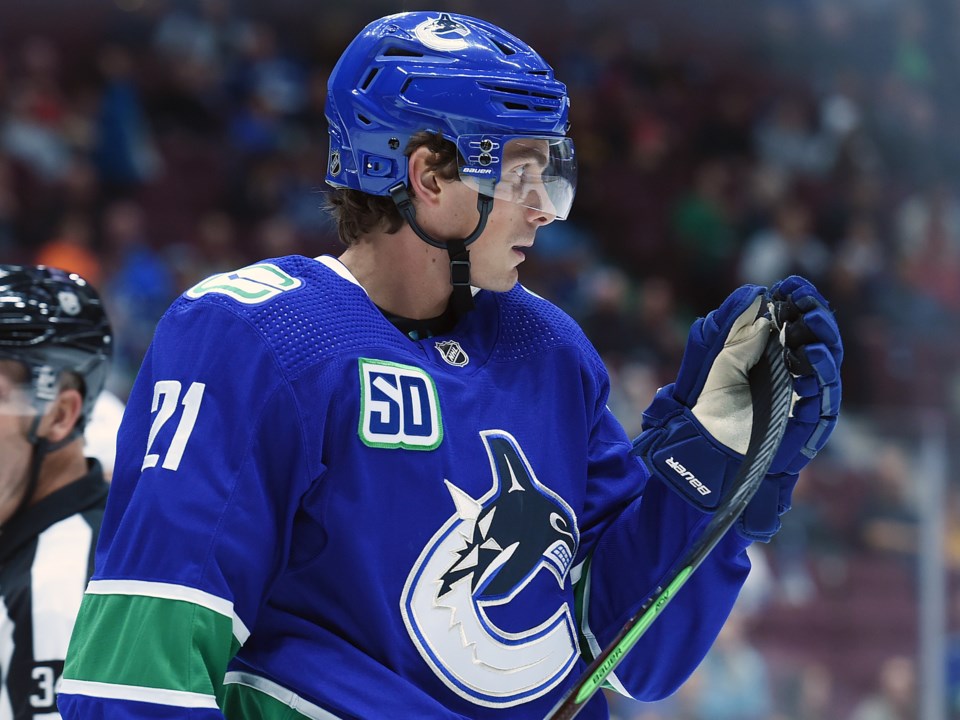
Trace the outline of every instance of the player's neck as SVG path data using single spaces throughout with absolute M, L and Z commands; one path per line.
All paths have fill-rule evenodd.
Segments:
M 451 291 L 449 258 L 444 250 L 429 246 L 417 237 L 406 226 L 394 234 L 372 234 L 360 240 L 346 250 L 339 258 L 364 288 L 377 306 L 393 315 L 414 319 L 432 318 L 441 314 L 447 306 Z
M 81 478 L 88 472 L 87 461 L 83 454 L 83 438 L 77 438 L 74 442 L 45 456 L 40 467 L 40 473 L 26 507 L 35 504 L 63 487 Z M 28 478 L 29 468 L 25 467 L 22 480 L 11 493 L 5 493 L 0 502 L 0 527 L 9 522 L 21 507 L 24 493 L 30 491 Z
M 83 437 L 79 437 L 67 445 L 46 455 L 43 460 L 36 490 L 32 502 L 36 502 L 78 479 L 84 476 L 88 471 L 87 461 L 83 453 Z

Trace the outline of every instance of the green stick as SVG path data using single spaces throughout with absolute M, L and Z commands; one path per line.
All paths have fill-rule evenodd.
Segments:
M 792 397 L 792 383 L 783 358 L 783 349 L 776 335 L 772 333 L 759 362 L 748 374 L 753 405 L 753 425 L 746 455 L 737 475 L 702 534 L 677 565 L 677 569 L 665 588 L 659 588 L 634 616 L 630 618 L 610 645 L 601 652 L 545 720 L 569 720 L 575 717 L 646 631 L 730 528 L 749 503 L 767 472 L 782 440 Z

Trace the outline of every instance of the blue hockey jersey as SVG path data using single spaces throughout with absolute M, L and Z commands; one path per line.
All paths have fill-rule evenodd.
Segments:
M 177 299 L 159 324 L 128 403 L 119 436 L 117 462 L 91 581 L 77 621 L 61 686 L 60 709 L 67 720 L 146 718 L 447 718 L 543 718 L 593 657 L 652 592 L 708 519 L 650 476 L 607 406 L 608 378 L 599 357 L 575 323 L 553 305 L 518 286 L 508 293 L 478 292 L 474 309 L 447 335 L 414 341 L 390 324 L 343 265 L 334 258 L 286 257 L 206 279 Z M 641 699 L 657 699 L 675 690 L 699 663 L 725 619 L 749 570 L 744 541 L 729 533 L 610 679 L 615 689 Z M 580 716 L 606 717 L 605 701 L 599 694 Z

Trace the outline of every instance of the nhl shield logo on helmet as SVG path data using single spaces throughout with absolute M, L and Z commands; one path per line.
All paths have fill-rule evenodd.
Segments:
M 81 310 L 81 305 L 78 297 L 73 291 L 62 291 L 58 293 L 57 298 L 64 313 L 71 316 L 75 316 L 79 314 Z
M 469 363 L 469 357 L 457 341 L 450 340 L 446 341 L 435 342 L 435 346 L 442 358 L 446 363 L 455 367 L 463 367 Z

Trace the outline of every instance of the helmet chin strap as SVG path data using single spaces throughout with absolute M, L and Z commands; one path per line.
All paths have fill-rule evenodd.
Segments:
M 470 282 L 470 264 L 468 246 L 476 240 L 484 231 L 493 203 L 493 197 L 478 192 L 477 208 L 479 217 L 476 227 L 465 239 L 454 239 L 444 242 L 431 237 L 419 224 L 416 219 L 416 210 L 405 183 L 398 183 L 388 190 L 400 213 L 420 239 L 432 246 L 447 250 L 450 260 L 452 292 L 452 305 L 456 317 L 460 318 L 473 309 L 474 305 Z

